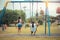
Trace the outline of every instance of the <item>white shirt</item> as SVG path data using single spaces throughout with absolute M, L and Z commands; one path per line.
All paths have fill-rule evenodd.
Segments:
M 35 23 L 33 28 L 31 23 L 30 26 L 31 31 L 35 32 L 37 27 Z

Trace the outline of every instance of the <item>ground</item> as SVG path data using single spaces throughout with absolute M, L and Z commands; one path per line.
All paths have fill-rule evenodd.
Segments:
M 19 33 L 17 32 L 17 27 L 9 27 L 3 32 L 0 27 L 0 40 L 60 40 L 60 36 L 48 36 L 48 27 L 46 27 L 47 29 L 46 31 L 47 31 L 47 36 L 44 34 L 44 31 L 45 29 L 44 29 L 44 26 L 41 25 L 39 26 L 38 25 L 37 32 L 36 32 L 36 35 L 38 35 L 39 34 L 39 36 L 32 36 L 30 35 L 30 28 L 28 27 L 26 28 L 25 27 L 22 27 L 21 33 Z M 53 35 L 53 34 L 59 34 L 60 35 L 59 29 L 60 30 L 60 27 L 57 26 L 55 25 L 53 25 L 50 27 L 50 30 L 51 30 L 51 35 Z M 28 34 L 28 36 L 26 36 Z M 26 34 L 26 35 L 25 34 Z M 25 35 L 25 36 L 24 35 Z

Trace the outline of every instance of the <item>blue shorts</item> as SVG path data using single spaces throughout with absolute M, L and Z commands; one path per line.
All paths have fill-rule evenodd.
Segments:
M 20 23 L 18 23 L 18 28 L 21 28 L 22 26 L 22 24 Z

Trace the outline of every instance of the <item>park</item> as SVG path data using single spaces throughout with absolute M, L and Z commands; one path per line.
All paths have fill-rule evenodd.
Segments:
M 60 1 L 47 1 L 49 0 L 45 1 L 35 1 L 31 0 L 33 1 L 6 1 L 2 10 L 0 10 L 0 40 L 60 40 L 60 31 L 59 33 L 60 27 L 60 5 L 59 7 Z M 36 25 L 35 24 L 36 28 L 36 32 L 35 35 L 31 35 L 31 25 L 30 25 L 33 21 Z M 21 22 L 20 18 L 21 16 L 22 22 L 19 23 L 22 23 L 22 27 L 20 28 L 18 27 L 19 21 L 20 20 Z M 51 16 L 56 14 L 54 14 L 51 13 L 55 13 L 57 14 L 56 15 L 56 16 Z M 53 6 L 55 7 L 52 6 L 52 9 L 51 6 L 51 5 L 55 5 Z

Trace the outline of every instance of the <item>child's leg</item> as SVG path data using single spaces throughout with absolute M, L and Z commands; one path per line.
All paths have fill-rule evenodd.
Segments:
M 35 28 L 34 31 L 34 36 L 37 30 L 37 28 Z
M 2 31 L 6 30 L 4 29 L 4 25 L 2 25 Z
M 19 28 L 19 32 L 21 32 L 21 28 Z
M 33 33 L 33 31 L 31 31 L 31 36 Z
M 35 30 L 34 34 L 34 36 L 36 32 Z
M 2 27 L 2 31 L 4 31 L 4 27 Z
M 19 33 L 19 29 L 18 27 L 18 31 Z
M 21 32 L 21 28 L 18 28 L 18 32 Z
M 34 36 L 37 30 L 37 27 L 34 33 Z
M 7 29 L 7 25 L 5 23 L 5 31 Z

